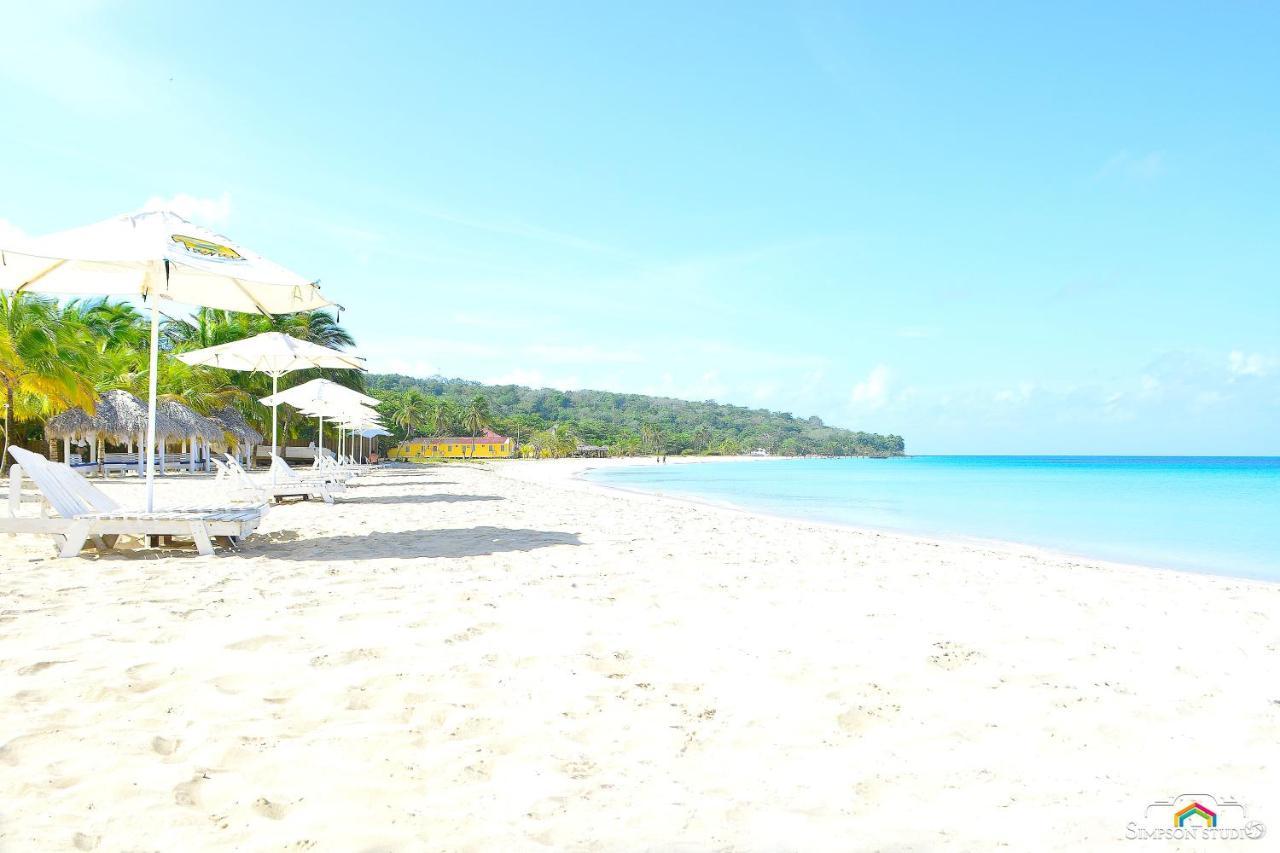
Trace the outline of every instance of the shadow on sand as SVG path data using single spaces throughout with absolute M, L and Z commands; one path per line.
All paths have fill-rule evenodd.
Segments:
M 377 559 L 450 558 L 491 555 L 497 553 L 532 550 L 559 545 L 582 545 L 578 535 L 566 532 L 479 526 L 470 528 L 435 529 L 302 538 L 292 531 L 280 531 L 268 537 L 251 537 L 245 545 L 245 556 L 261 555 L 277 559 L 305 561 L 342 559 L 355 561 Z
M 491 495 L 430 494 L 365 496 L 357 495 L 352 497 L 349 492 L 337 498 L 342 504 L 421 504 L 498 501 L 507 499 L 501 496 Z

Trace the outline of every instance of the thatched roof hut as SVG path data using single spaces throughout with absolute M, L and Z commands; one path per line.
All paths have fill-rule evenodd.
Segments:
M 69 410 L 50 420 L 47 425 L 50 437 L 84 437 L 101 435 L 114 440 L 124 441 L 145 433 L 147 429 L 147 405 L 131 393 L 121 390 L 110 390 L 102 393 L 96 402 L 94 414 L 90 417 L 80 409 Z M 158 412 L 157 421 L 158 434 L 165 434 L 164 430 L 173 426 L 166 416 Z
M 47 421 L 45 427 L 45 431 L 47 439 L 63 439 L 78 440 L 83 437 L 95 435 L 98 431 L 91 416 L 78 406 L 61 413 Z
M 245 419 L 242 413 L 233 407 L 228 406 L 212 413 L 212 418 L 222 424 L 225 431 L 235 437 L 240 444 L 246 446 L 262 444 L 263 436 L 251 427 Z
M 200 414 L 183 404 L 172 400 L 160 402 L 157 408 L 157 435 L 173 439 L 185 439 L 194 435 L 206 441 L 222 441 L 225 432 L 220 424 Z M 165 421 L 165 428 L 161 428 L 161 421 Z

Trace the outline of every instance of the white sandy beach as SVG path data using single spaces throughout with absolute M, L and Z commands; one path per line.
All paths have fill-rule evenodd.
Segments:
M 571 479 L 580 461 L 427 466 L 365 480 L 331 508 L 317 502 L 276 507 L 240 554 L 203 558 L 181 551 L 55 560 L 47 538 L 0 538 L 0 850 L 131 850 L 535 851 L 546 850 L 1130 850 L 1124 830 L 1150 802 L 1193 791 L 1233 797 L 1280 834 L 1280 585 L 1102 564 L 1030 551 L 843 530 L 602 489 Z M 218 498 L 212 479 L 175 477 L 160 483 L 160 501 Z M 125 502 L 140 503 L 142 489 L 134 478 L 104 487 Z M 1265 841 L 1226 843 L 1230 849 L 1268 849 Z

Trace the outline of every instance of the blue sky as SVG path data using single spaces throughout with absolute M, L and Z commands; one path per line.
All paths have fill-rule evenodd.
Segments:
M 1280 453 L 1280 52 L 1280 10 L 1267 4 L 745 4 L 367 4 L 330 15 L 318 4 L 50 3 L 7 8 L 0 68 L 0 232 L 48 233 L 162 201 L 322 283 L 377 370 L 661 394 L 816 414 L 837 425 L 904 434 L 911 452 Z

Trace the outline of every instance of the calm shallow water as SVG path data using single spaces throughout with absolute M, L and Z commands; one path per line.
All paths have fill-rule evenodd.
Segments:
M 1098 558 L 1230 575 L 1280 580 L 1280 457 L 1102 457 L 924 456 L 892 459 L 809 459 L 596 469 L 587 478 L 608 485 L 729 503 L 746 508 L 806 519 L 925 534 L 1010 540 Z

